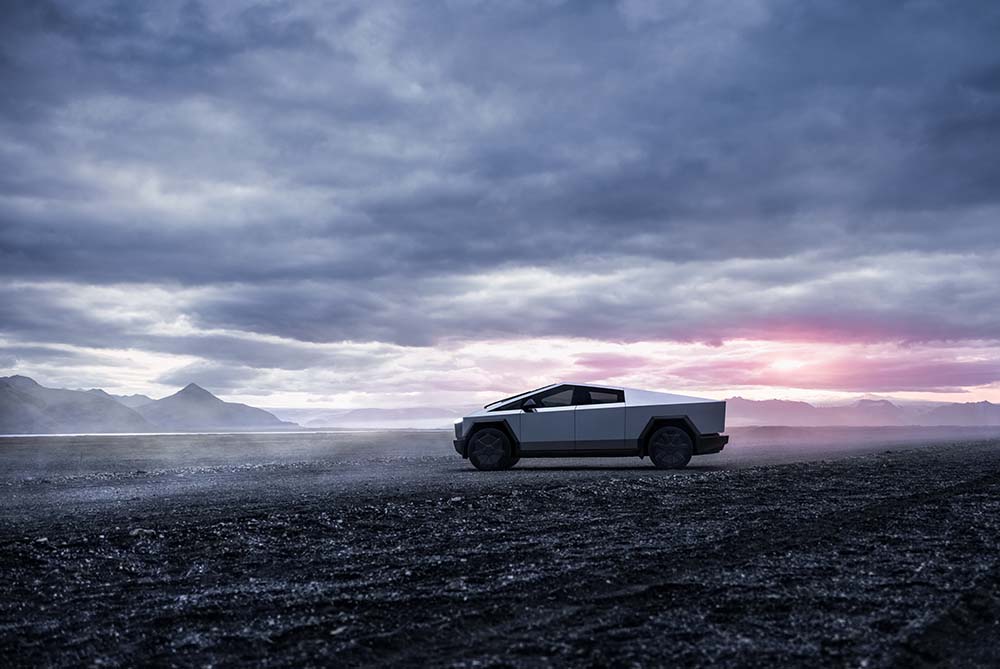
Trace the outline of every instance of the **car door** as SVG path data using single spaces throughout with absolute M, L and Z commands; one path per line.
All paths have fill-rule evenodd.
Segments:
M 578 387 L 574 402 L 578 405 L 574 414 L 576 442 L 575 450 L 582 452 L 589 451 L 626 451 L 630 449 L 625 439 L 626 414 L 623 390 L 617 389 Z
M 574 389 L 570 386 L 561 386 L 527 398 L 534 400 L 538 406 L 533 410 L 521 412 L 521 419 L 520 449 L 525 452 L 558 451 L 573 451 L 575 441 L 575 428 L 573 399 Z

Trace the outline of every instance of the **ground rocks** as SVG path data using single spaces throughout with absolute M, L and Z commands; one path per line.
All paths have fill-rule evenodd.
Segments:
M 646 468 L 526 468 L 487 474 L 470 471 L 454 458 L 426 458 L 417 463 L 392 461 L 373 479 L 371 462 L 164 470 L 107 477 L 96 476 L 5 488 L 0 534 L 0 652 L 10 665 L 263 664 L 542 666 L 555 662 L 583 665 L 776 665 L 887 666 L 939 662 L 960 666 L 995 664 L 1000 574 L 1000 443 L 986 442 L 886 453 L 818 463 L 660 473 Z

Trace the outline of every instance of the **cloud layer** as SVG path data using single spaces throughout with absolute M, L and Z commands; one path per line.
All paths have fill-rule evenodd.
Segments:
M 746 387 L 863 392 L 1000 392 L 1000 318 L 995 289 L 1000 277 L 1000 9 L 990 3 L 699 2 L 361 3 L 123 3 L 13 2 L 0 26 L 0 167 L 0 366 L 27 373 L 79 362 L 89 383 L 120 387 L 146 376 L 144 390 L 195 378 L 232 393 L 296 394 L 404 402 L 517 389 L 532 382 L 520 364 L 525 348 L 566 356 L 548 371 L 715 390 Z M 757 352 L 835 352 L 835 368 L 774 375 Z M 671 375 L 656 372 L 658 345 L 679 352 Z M 744 358 L 722 360 L 726 347 Z

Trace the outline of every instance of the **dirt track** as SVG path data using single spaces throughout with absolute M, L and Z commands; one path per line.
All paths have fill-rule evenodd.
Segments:
M 354 485 L 342 485 L 344 468 L 370 465 L 314 462 L 71 476 L 47 480 L 10 480 L 0 490 L 5 513 L 0 533 L 0 657 L 13 664 L 200 664 L 251 661 L 263 664 L 545 665 L 555 660 L 572 664 L 811 665 L 891 666 L 942 662 L 953 667 L 1000 664 L 1000 441 L 898 450 L 823 462 L 665 473 L 646 468 L 615 469 L 529 468 L 485 475 L 448 456 L 392 460 L 378 480 L 359 475 Z M 411 473 L 393 477 L 394 466 Z

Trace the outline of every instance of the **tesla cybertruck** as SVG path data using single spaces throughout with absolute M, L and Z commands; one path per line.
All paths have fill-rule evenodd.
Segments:
M 728 442 L 728 436 L 721 434 L 725 429 L 725 402 L 701 398 L 621 387 L 559 383 L 496 401 L 455 423 L 455 450 L 480 470 L 507 470 L 523 458 L 534 457 L 647 456 L 658 469 L 684 468 L 692 456 L 719 453 Z

